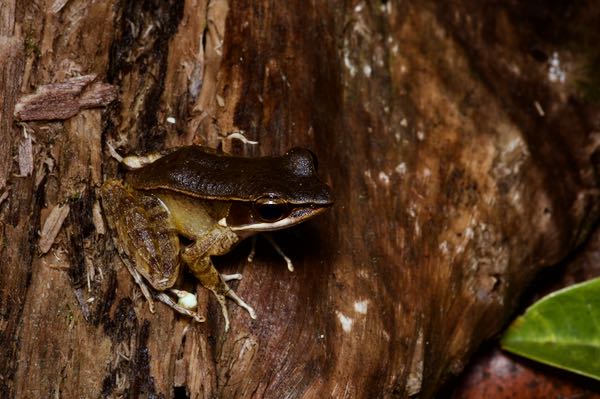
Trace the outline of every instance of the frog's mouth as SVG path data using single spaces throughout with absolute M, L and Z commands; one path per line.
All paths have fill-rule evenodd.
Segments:
M 284 217 L 275 221 L 255 220 L 258 218 L 253 218 L 245 223 L 241 223 L 236 225 L 226 224 L 227 222 L 222 219 L 218 224 L 227 225 L 233 231 L 241 235 L 244 233 L 248 233 L 248 235 L 259 232 L 275 231 L 293 226 L 320 214 L 324 212 L 329 206 L 327 205 L 314 205 L 312 206 L 304 206 L 296 208 L 291 207 L 290 212 Z

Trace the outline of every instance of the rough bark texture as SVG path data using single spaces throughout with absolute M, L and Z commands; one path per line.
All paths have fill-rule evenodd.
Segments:
M 450 375 L 458 373 L 480 343 L 498 332 L 515 308 L 520 294 L 540 269 L 557 262 L 583 240 L 597 216 L 596 160 L 600 128 L 597 69 L 599 62 L 598 2 L 504 2 L 347 2 L 186 0 L 36 1 L 7 0 L 0 4 L 0 343 L 0 384 L 2 397 L 191 397 L 335 398 L 433 396 Z M 253 265 L 245 262 L 245 245 L 218 261 L 219 269 L 245 273 L 235 290 L 259 312 L 256 322 L 232 306 L 232 329 L 225 335 L 217 306 L 204 289 L 197 292 L 208 322 L 196 325 L 161 305 L 151 315 L 105 232 L 96 190 L 104 179 L 123 173 L 107 151 L 109 143 L 122 153 L 140 152 L 198 142 L 251 156 L 281 153 L 293 146 L 310 147 L 319 157 L 321 174 L 334 187 L 337 203 L 327 215 L 276 237 L 297 265 L 294 274 L 264 245 Z M 43 86 L 95 73 L 98 81 L 118 88 L 119 100 L 104 108 L 80 109 L 66 120 L 19 123 L 13 117 L 18 99 Z M 238 129 L 261 144 L 253 147 L 222 139 Z

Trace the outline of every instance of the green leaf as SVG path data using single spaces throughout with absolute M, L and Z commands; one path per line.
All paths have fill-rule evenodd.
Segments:
M 506 350 L 531 359 L 600 380 L 600 278 L 589 281 L 562 289 L 543 298 L 527 309 L 524 315 L 516 319 L 508 329 L 500 342 L 502 347 Z

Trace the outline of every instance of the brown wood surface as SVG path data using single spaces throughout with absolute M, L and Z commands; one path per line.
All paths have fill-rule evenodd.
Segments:
M 495 335 L 513 313 L 520 295 L 540 269 L 558 262 L 586 237 L 597 215 L 598 77 L 598 2 L 505 2 L 345 2 L 188 0 L 32 1 L 5 0 L 0 5 L 0 345 L 0 396 L 24 398 L 59 397 L 321 398 L 432 397 L 450 376 L 459 372 L 482 341 Z M 123 153 L 146 151 L 198 142 L 248 156 L 279 154 L 294 146 L 307 146 L 319 156 L 321 176 L 334 188 L 337 203 L 326 215 L 275 237 L 296 263 L 292 274 L 272 250 L 261 242 L 255 263 L 246 262 L 247 244 L 217 261 L 219 269 L 245 273 L 235 290 L 258 310 L 257 320 L 231 305 L 232 330 L 226 335 L 218 308 L 205 290 L 199 289 L 200 308 L 209 321 L 195 325 L 160 304 L 152 315 L 107 236 L 96 191 L 104 179 L 122 174 L 108 150 L 108 143 Z M 80 109 L 64 120 L 25 122 L 14 119 L 15 107 L 42 86 L 97 74 L 97 83 L 118 88 L 118 100 L 103 108 Z M 259 146 L 223 141 L 229 132 L 241 130 Z

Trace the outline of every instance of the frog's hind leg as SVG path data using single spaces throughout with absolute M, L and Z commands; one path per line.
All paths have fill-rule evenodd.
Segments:
M 150 310 L 153 314 L 155 311 L 153 299 L 148 287 L 134 265 L 135 258 L 130 256 L 129 251 L 129 246 L 122 240 L 127 240 L 127 234 L 125 230 L 127 226 L 125 219 L 124 213 L 128 212 L 128 207 L 131 205 L 132 199 L 125 187 L 118 180 L 108 180 L 102 187 L 101 191 L 102 203 L 109 226 L 115 234 L 112 234 L 114 244 L 123 263 L 140 289 L 148 304 Z
M 183 308 L 176 303 L 162 291 L 172 287 L 177 279 L 179 272 L 179 239 L 168 212 L 157 197 L 142 194 L 128 189 L 118 180 L 109 180 L 103 185 L 101 193 L 106 217 L 113 233 L 115 244 L 124 263 L 149 303 L 150 310 L 154 312 L 151 290 L 147 285 L 146 281 L 157 291 L 156 298 L 168 305 L 178 312 L 203 322 L 203 318 L 191 310 Z

